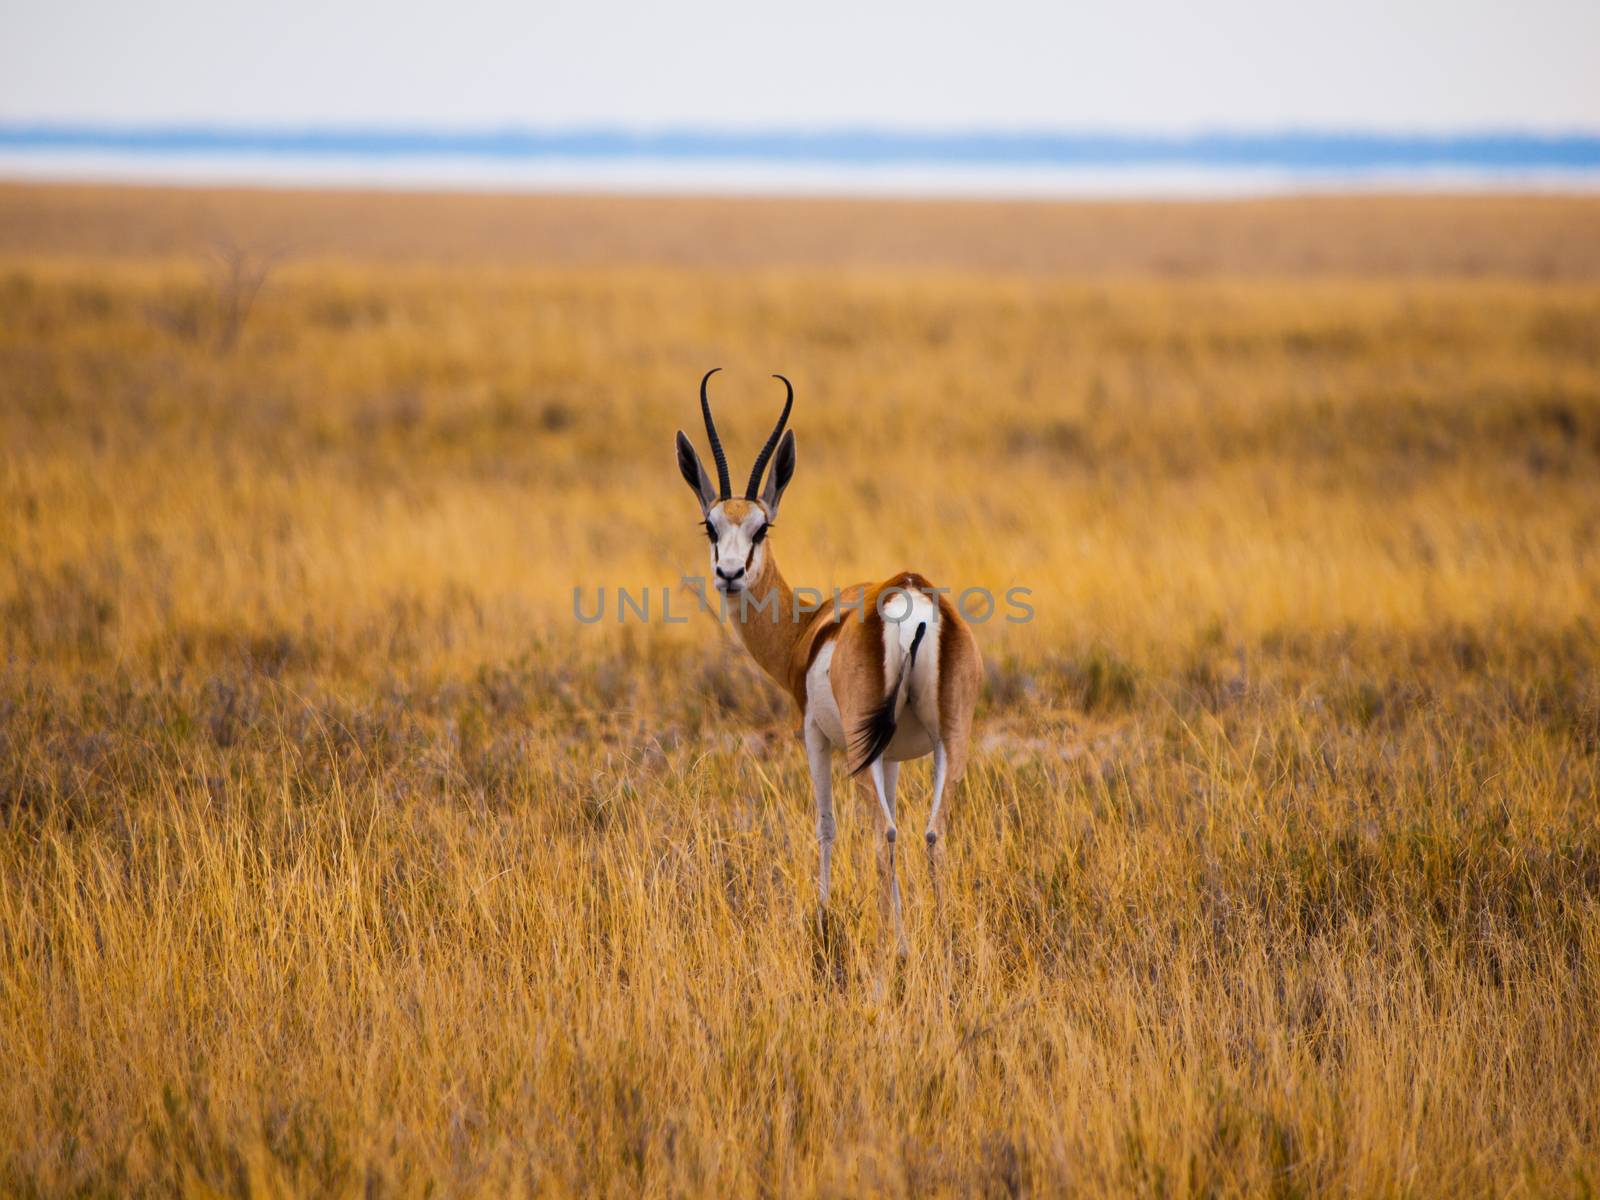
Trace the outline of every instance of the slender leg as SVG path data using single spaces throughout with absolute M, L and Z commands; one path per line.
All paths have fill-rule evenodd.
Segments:
M 944 826 L 940 821 L 942 800 L 947 778 L 948 758 L 944 743 L 936 740 L 934 751 L 933 795 L 930 815 L 925 835 L 931 880 L 935 899 L 935 909 L 942 917 L 943 905 L 943 895 L 940 864 L 943 857 L 943 848 L 939 845 Z
M 819 901 L 821 908 L 827 909 L 830 891 L 831 856 L 835 835 L 835 822 L 833 809 L 831 767 L 832 747 L 823 733 L 814 724 L 807 722 L 804 728 L 804 737 L 817 814 L 817 835 L 819 847 Z
M 898 951 L 902 957 L 908 952 L 903 927 L 900 894 L 895 866 L 895 850 L 897 835 L 895 812 L 895 793 L 899 764 L 895 762 L 886 763 L 880 758 L 868 768 L 886 822 L 885 833 L 884 861 L 892 910 L 895 939 Z

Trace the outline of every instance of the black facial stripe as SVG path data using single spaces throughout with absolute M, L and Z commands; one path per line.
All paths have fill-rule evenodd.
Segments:
M 753 560 L 755 546 L 753 542 L 748 553 L 745 565 L 745 570 L 749 569 Z

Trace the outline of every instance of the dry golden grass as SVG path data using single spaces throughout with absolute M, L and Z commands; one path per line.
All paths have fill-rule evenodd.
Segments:
M 1026 268 L 1036 233 L 1099 217 L 1037 205 L 915 270 L 844 252 L 809 268 L 789 255 L 831 227 L 961 230 L 967 207 L 673 204 L 672 239 L 728 215 L 746 251 L 694 261 L 640 251 L 650 202 L 369 199 L 370 226 L 414 254 L 365 242 L 356 227 L 278 266 L 229 351 L 212 271 L 187 252 L 195 211 L 230 214 L 245 242 L 318 211 L 312 198 L 70 192 L 87 234 L 59 225 L 66 191 L 5 189 L 0 329 L 0 1188 L 9 1193 L 719 1193 L 1586 1194 L 1600 1181 L 1600 296 L 1595 205 L 1558 201 L 1296 202 L 1251 213 L 1192 205 L 1182 220 L 1236 230 L 1235 250 L 1186 279 L 1130 249 L 1094 277 Z M 737 474 L 773 417 L 775 369 L 796 379 L 799 469 L 775 543 L 791 582 L 828 586 L 911 566 L 946 584 L 1033 588 L 1036 621 L 978 629 L 990 670 L 977 755 L 951 814 L 949 924 L 935 926 L 921 860 L 905 869 L 911 957 L 895 965 L 877 912 L 869 810 L 842 793 L 832 943 L 816 937 L 810 792 L 786 703 L 712 623 L 578 626 L 572 587 L 668 587 L 705 560 L 670 435 L 696 426 L 694 382 L 712 364 Z M 447 247 L 494 243 L 485 210 L 540 229 L 506 265 Z M 558 212 L 607 253 L 529 262 Z M 1353 250 L 1366 227 L 1415 253 L 1385 276 Z M 1443 238 L 1480 220 L 1479 203 L 1505 215 L 1492 249 Z M 912 825 L 926 809 L 926 766 L 902 776 Z M 774 212 L 804 228 L 762 240 Z

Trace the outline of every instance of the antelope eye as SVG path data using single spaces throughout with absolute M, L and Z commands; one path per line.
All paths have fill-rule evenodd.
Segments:
M 714 545 L 718 542 L 718 536 L 716 530 L 709 520 L 702 522 L 710 542 Z
M 761 544 L 764 540 L 770 527 L 770 524 L 764 524 L 753 536 L 752 540 L 753 544 Z

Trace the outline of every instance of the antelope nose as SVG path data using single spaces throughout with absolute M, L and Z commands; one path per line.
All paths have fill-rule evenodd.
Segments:
M 724 572 L 719 566 L 715 568 L 717 576 L 727 582 L 732 582 L 742 577 L 745 573 L 745 568 L 741 567 L 738 571 L 731 573 Z

